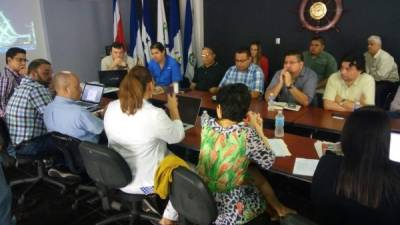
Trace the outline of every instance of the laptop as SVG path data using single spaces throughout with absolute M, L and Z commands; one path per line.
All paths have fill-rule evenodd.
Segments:
M 83 89 L 80 101 L 78 101 L 78 104 L 86 109 L 90 111 L 95 111 L 99 108 L 99 104 L 103 95 L 104 87 L 105 86 L 101 84 L 89 83 L 85 83 Z
M 178 106 L 180 114 L 181 119 L 183 123 L 184 129 L 185 131 L 195 126 L 196 121 L 200 110 L 201 102 L 201 98 L 190 97 L 188 96 L 177 95 L 178 101 Z
M 99 76 L 99 79 L 100 83 L 104 84 L 105 87 L 119 87 L 120 83 L 127 73 L 127 70 L 109 70 L 105 71 L 100 71 L 98 72 Z
M 400 163 L 400 133 L 392 131 L 391 133 L 390 144 L 390 149 L 389 158 L 392 162 L 393 161 Z

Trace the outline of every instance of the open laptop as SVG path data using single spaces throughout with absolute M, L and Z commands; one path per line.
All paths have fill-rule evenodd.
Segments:
M 178 107 L 180 114 L 180 116 L 184 126 L 184 130 L 187 130 L 195 126 L 196 121 L 200 110 L 201 102 L 201 98 L 190 97 L 188 96 L 177 95 L 178 101 Z
M 78 101 L 78 104 L 90 111 L 94 111 L 98 109 L 99 108 L 99 104 L 101 100 L 103 93 L 104 89 L 104 85 L 100 84 L 90 83 L 85 83 L 83 89 L 80 101 Z
M 396 162 L 400 163 L 400 133 L 392 131 L 391 134 L 390 148 L 389 159 Z
M 106 71 L 99 71 L 98 73 L 99 75 L 99 79 L 100 83 L 104 84 L 105 87 L 119 87 L 120 84 L 122 80 L 127 73 L 127 70 L 108 70 Z

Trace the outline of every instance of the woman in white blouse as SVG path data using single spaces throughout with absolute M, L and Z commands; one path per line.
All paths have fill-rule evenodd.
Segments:
M 170 117 L 166 114 L 164 110 L 154 106 L 147 100 L 151 97 L 155 87 L 153 78 L 147 68 L 140 66 L 136 66 L 130 70 L 121 83 L 119 93 L 119 99 L 110 103 L 107 108 L 104 118 L 104 126 L 108 141 L 110 147 L 120 153 L 122 157 L 126 160 L 132 172 L 134 178 L 132 182 L 121 190 L 127 193 L 138 194 L 146 194 L 151 191 L 154 184 L 154 175 L 159 163 L 170 152 L 167 148 L 167 144 L 179 143 L 184 137 L 184 129 L 180 117 L 178 109 L 176 96 L 168 96 L 167 107 L 169 111 Z

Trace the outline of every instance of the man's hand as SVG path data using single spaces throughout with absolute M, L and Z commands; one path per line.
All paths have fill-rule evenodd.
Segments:
M 177 225 L 177 221 L 170 220 L 163 217 L 159 222 L 160 225 Z
M 293 82 L 291 74 L 287 71 L 285 69 L 284 73 L 282 73 L 284 83 L 287 88 L 289 86 L 292 85 Z

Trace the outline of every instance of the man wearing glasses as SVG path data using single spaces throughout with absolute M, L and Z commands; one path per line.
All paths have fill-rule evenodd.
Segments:
M 252 63 L 251 60 L 250 52 L 248 48 L 241 48 L 235 51 L 235 66 L 233 66 L 228 69 L 218 87 L 222 87 L 229 84 L 239 83 L 243 83 L 248 87 L 251 92 L 252 98 L 257 98 L 263 93 L 264 87 L 264 75 L 261 69 L 258 65 Z
M 0 117 L 3 118 L 5 113 L 6 106 L 10 97 L 13 93 L 15 88 L 19 85 L 23 77 L 27 74 L 27 70 L 26 63 L 27 62 L 26 55 L 26 51 L 23 49 L 14 47 L 7 50 L 6 55 L 6 65 L 4 69 L 4 74 L 0 74 Z
M 277 97 L 277 100 L 289 103 L 294 103 L 299 104 L 303 106 L 308 106 L 311 102 L 314 96 L 318 80 L 317 74 L 310 69 L 304 66 L 304 62 L 302 53 L 297 51 L 290 51 L 285 54 L 284 64 L 283 69 L 276 72 L 270 84 L 266 90 L 265 98 L 268 102 L 270 96 Z

